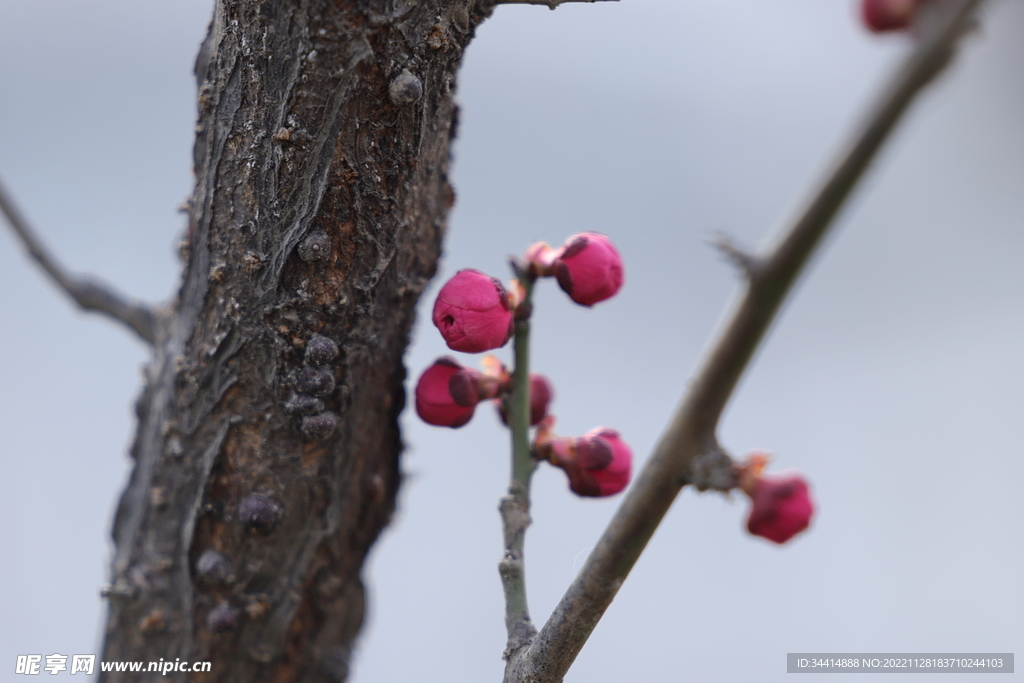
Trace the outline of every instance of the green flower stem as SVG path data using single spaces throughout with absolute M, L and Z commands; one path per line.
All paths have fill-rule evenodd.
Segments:
M 504 555 L 499 567 L 505 595 L 506 609 L 505 618 L 508 637 L 505 655 L 508 659 L 518 650 L 532 640 L 536 633 L 530 617 L 526 598 L 524 552 L 525 532 L 531 522 L 529 492 L 530 480 L 536 464 L 532 458 L 529 437 L 530 399 L 529 394 L 529 356 L 530 318 L 534 279 L 520 272 L 520 281 L 525 291 L 524 299 L 516 309 L 514 344 L 515 367 L 513 373 L 513 390 L 505 400 L 512 445 L 512 469 L 508 494 L 502 499 L 499 507 L 503 520 Z
M 524 300 L 517 309 L 523 311 L 523 315 L 517 317 L 515 324 L 514 349 L 515 363 L 513 375 L 513 390 L 509 399 L 509 420 L 512 443 L 512 470 L 510 491 L 520 489 L 528 506 L 530 480 L 536 464 L 532 456 L 529 437 L 530 399 L 529 393 L 530 349 L 530 315 L 532 311 L 532 299 L 534 280 L 524 276 L 521 281 L 525 291 Z

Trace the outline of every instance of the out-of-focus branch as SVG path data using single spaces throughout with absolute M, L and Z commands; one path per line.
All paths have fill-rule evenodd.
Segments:
M 595 549 L 537 637 L 513 658 L 506 667 L 505 683 L 554 683 L 561 681 L 682 487 L 687 483 L 722 488 L 730 488 L 729 463 L 717 443 L 716 430 L 722 412 L 737 383 L 791 287 L 844 202 L 914 98 L 948 64 L 959 38 L 972 24 L 974 11 L 983 0 L 941 0 L 921 6 L 927 13 L 918 24 L 917 44 L 883 92 L 816 194 L 777 243 L 763 255 L 745 258 L 746 290 L 697 373 L 683 401 Z M 696 469 L 701 470 L 701 483 L 693 477 Z M 716 462 L 723 473 L 712 472 Z
M 29 254 L 61 289 L 71 297 L 83 310 L 99 312 L 129 327 L 140 337 L 152 345 L 155 339 L 154 315 L 151 308 L 143 303 L 129 300 L 106 285 L 90 279 L 70 275 L 44 247 L 27 222 L 20 214 L 0 180 L 0 209 L 13 229 L 25 246 Z

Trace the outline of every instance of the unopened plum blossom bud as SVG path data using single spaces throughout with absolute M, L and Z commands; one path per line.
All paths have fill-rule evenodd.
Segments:
M 478 402 L 495 397 L 500 389 L 499 381 L 495 378 L 483 373 L 462 366 L 452 358 L 447 356 L 439 358 L 421 375 L 415 390 L 415 402 L 417 414 L 426 422 L 435 426 L 460 427 L 470 420 Z
M 623 265 L 621 257 L 615 247 L 606 236 L 596 233 L 585 232 L 569 237 L 554 263 L 554 274 L 561 288 L 578 304 L 589 306 L 612 297 L 622 286 L 624 279 Z
M 510 339 L 514 331 L 513 313 L 508 294 L 501 282 L 477 270 L 467 269 L 458 272 L 441 288 L 434 305 L 432 319 L 451 350 L 473 353 L 485 351 L 501 347 Z
M 530 373 L 530 426 L 534 426 L 547 416 L 548 407 L 553 397 L 553 389 L 550 382 L 545 376 L 535 373 Z M 508 417 L 502 400 L 498 399 L 496 403 L 501 420 L 503 424 L 508 425 Z
M 873 32 L 880 32 L 904 30 L 911 25 L 919 0 L 862 0 L 861 7 L 862 18 L 866 26 Z
M 747 523 L 748 532 L 781 544 L 787 542 L 797 534 L 807 529 L 814 511 L 814 506 L 810 498 L 808 484 L 802 476 L 794 472 L 784 472 L 773 475 L 761 475 L 767 460 L 767 454 L 756 450 L 745 462 L 737 467 L 739 484 L 742 489 L 753 501 Z
M 524 255 L 525 263 L 529 271 L 538 276 L 553 276 L 555 273 L 554 268 L 556 259 L 560 250 L 553 249 L 550 245 L 545 242 L 537 242 L 529 246 Z
M 544 432 L 543 425 L 534 448 L 538 458 L 545 459 L 564 470 L 569 478 L 570 489 L 580 496 L 593 497 L 609 496 L 621 491 L 629 484 L 631 473 L 632 451 L 616 431 L 605 427 L 597 428 L 578 438 L 566 437 L 549 438 Z
M 415 390 L 415 405 L 417 414 L 428 424 L 457 428 L 467 423 L 473 415 L 479 396 L 472 381 L 467 381 L 469 371 L 450 357 L 438 358 L 421 376 Z
M 780 544 L 785 543 L 798 533 L 808 528 L 813 512 L 813 505 L 810 499 L 807 482 L 797 473 L 766 476 L 760 479 L 754 490 L 752 497 L 752 506 L 747 525 L 749 532 Z

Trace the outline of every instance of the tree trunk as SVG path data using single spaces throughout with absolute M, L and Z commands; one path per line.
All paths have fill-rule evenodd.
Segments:
M 398 417 L 405 404 L 403 357 L 418 297 L 434 273 L 453 193 L 446 176 L 457 110 L 452 98 L 456 68 L 475 27 L 491 10 L 470 0 L 220 0 L 196 65 L 200 108 L 194 156 L 196 178 L 182 287 L 173 305 L 159 316 L 155 354 L 137 410 L 139 422 L 132 453 L 136 463 L 114 522 L 115 556 L 103 661 L 212 661 L 211 673 L 172 672 L 158 680 L 233 681 L 340 681 L 346 678 L 351 644 L 363 621 L 362 565 L 368 549 L 390 517 L 400 479 Z M 102 681 L 149 680 L 133 674 L 107 672 Z

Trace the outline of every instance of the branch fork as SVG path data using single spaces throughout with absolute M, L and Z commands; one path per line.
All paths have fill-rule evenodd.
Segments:
M 683 486 L 726 491 L 737 485 L 733 462 L 717 442 L 716 431 L 722 411 L 783 302 L 844 203 L 916 96 L 948 65 L 960 38 L 974 26 L 973 14 L 984 0 L 938 0 L 926 4 L 927 13 L 921 20 L 914 47 L 882 93 L 821 186 L 775 245 L 762 253 L 747 253 L 726 237 L 719 237 L 715 245 L 747 275 L 747 284 L 737 306 L 695 376 L 681 404 L 594 550 L 544 626 L 528 646 L 507 649 L 504 683 L 560 683 Z M 517 329 L 517 373 L 519 350 Z

